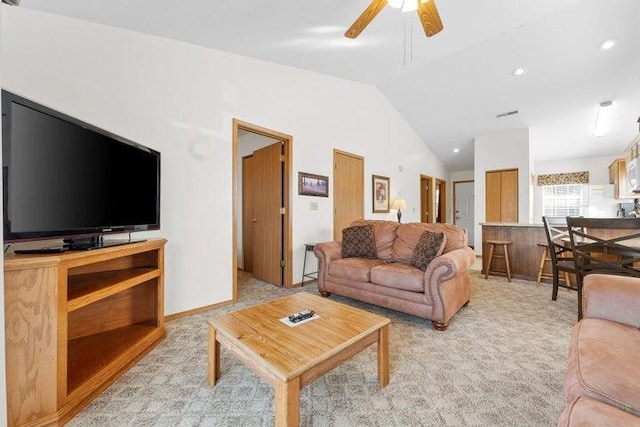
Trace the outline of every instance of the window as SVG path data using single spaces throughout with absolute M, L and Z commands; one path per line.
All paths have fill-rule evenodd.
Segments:
M 583 215 L 583 208 L 587 205 L 586 200 L 585 191 L 582 191 L 587 187 L 583 184 L 562 184 L 558 185 L 546 185 L 542 186 L 543 215 L 556 217 L 577 216 Z

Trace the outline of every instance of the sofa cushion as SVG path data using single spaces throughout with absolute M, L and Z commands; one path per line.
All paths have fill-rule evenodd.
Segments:
M 614 427 L 625 426 L 629 427 L 633 426 L 640 427 L 640 418 L 599 401 L 590 398 L 580 397 L 574 402 L 567 405 L 561 415 L 557 427 Z
M 591 318 L 583 318 L 574 328 L 570 344 L 569 359 L 564 381 L 565 401 L 571 402 L 582 396 L 590 397 L 617 407 L 640 417 L 640 365 L 636 362 L 640 351 L 640 331 L 635 327 L 607 320 Z
M 453 250 L 466 246 L 467 242 L 466 233 L 464 229 L 453 224 L 437 223 L 406 223 L 399 226 L 396 232 L 397 237 L 392 246 L 392 260 L 402 262 L 411 263 L 413 252 L 421 236 L 424 231 L 439 232 L 443 232 L 446 237 L 446 241 L 444 249 L 442 253 L 447 253 Z
M 373 267 L 384 263 L 384 261 L 376 259 L 354 258 L 343 258 L 332 261 L 329 265 L 328 275 L 359 282 L 370 282 L 371 277 L 370 272 Z
M 377 254 L 375 244 L 372 224 L 365 224 L 367 225 L 351 226 L 342 230 L 342 257 L 345 258 L 353 257 L 364 258 L 376 258 Z
M 438 233 L 427 230 L 422 233 L 422 234 L 413 252 L 411 263 L 424 272 L 434 258 L 442 254 L 446 241 L 446 236 L 443 232 Z
M 384 220 L 356 220 L 351 225 L 353 226 L 369 224 L 373 224 L 374 237 L 377 255 L 377 258 L 385 260 L 391 260 L 392 254 L 392 247 L 393 243 L 396 238 L 396 231 L 399 225 L 399 222 Z
M 376 266 L 371 269 L 370 281 L 375 284 L 391 288 L 417 292 L 424 292 L 424 273 L 420 270 L 412 265 L 404 263 L 393 262 Z

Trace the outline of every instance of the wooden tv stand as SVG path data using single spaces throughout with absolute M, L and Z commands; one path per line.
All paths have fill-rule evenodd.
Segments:
M 8 426 L 25 426 L 63 425 L 147 353 L 166 336 L 164 321 L 164 239 L 154 239 L 149 241 L 93 250 L 41 255 L 6 255 L 4 262 L 6 365 Z

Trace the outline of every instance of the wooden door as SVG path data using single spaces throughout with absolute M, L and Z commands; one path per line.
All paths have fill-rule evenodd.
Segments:
M 518 223 L 518 169 L 510 169 L 508 170 L 487 171 L 485 176 L 486 180 L 485 218 L 486 222 Z
M 283 218 L 281 211 L 283 201 L 282 182 L 282 143 L 278 142 L 253 152 L 254 185 L 253 194 L 253 206 L 254 214 L 252 235 L 253 239 L 252 246 L 254 248 L 252 261 L 253 275 L 257 279 L 277 285 L 282 286 L 282 270 L 281 262 L 283 258 L 282 250 L 283 232 Z
M 517 170 L 511 170 L 503 171 L 501 175 L 501 221 L 508 223 L 518 223 L 518 171 Z
M 437 179 L 435 181 L 435 189 L 436 193 L 435 196 L 436 206 L 437 206 L 434 210 L 436 223 L 446 223 L 446 181 Z
M 337 241 L 342 241 L 342 230 L 350 225 L 354 220 L 364 218 L 364 157 L 336 150 L 334 150 L 333 202 L 334 206 L 333 238 Z
M 425 175 L 420 175 L 420 195 L 421 207 L 420 212 L 421 222 L 430 223 L 435 222 L 434 201 L 434 191 L 433 178 Z
M 256 187 L 255 177 L 255 173 L 253 169 L 253 155 L 242 157 L 242 261 L 242 269 L 247 272 L 253 272 L 253 221 L 254 217 L 253 196 L 252 190 Z
M 501 222 L 501 171 L 486 171 L 486 204 L 485 202 L 486 212 L 485 218 L 486 222 Z

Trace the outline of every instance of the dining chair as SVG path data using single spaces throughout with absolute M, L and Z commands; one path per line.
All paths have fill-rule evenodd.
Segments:
M 567 221 L 567 217 L 559 217 L 543 216 L 543 222 L 547 239 L 548 249 L 548 254 L 551 262 L 553 286 L 552 295 L 552 300 L 557 300 L 558 289 L 561 287 L 577 291 L 577 287 L 571 285 L 569 274 L 575 275 L 575 263 L 573 258 L 570 244 L 567 244 L 569 236 Z M 563 273 L 561 278 L 559 273 Z
M 640 277 L 640 218 L 587 218 L 567 217 L 567 222 L 571 246 L 574 256 L 578 297 L 578 319 L 582 319 L 582 285 L 584 277 L 588 274 L 595 273 Z

